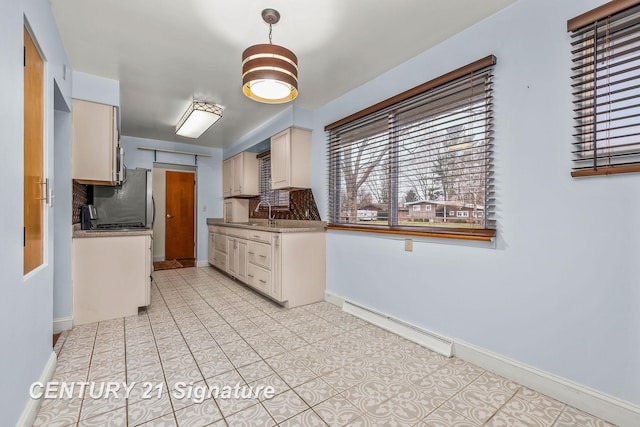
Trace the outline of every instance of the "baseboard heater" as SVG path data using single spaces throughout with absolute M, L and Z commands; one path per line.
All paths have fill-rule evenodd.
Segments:
M 447 357 L 453 357 L 453 340 L 447 338 L 396 318 L 367 307 L 344 300 L 342 308 L 346 312 L 389 331 Z

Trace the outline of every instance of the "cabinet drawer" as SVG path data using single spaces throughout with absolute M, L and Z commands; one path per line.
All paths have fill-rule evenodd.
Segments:
M 227 229 L 226 227 L 216 226 L 209 226 L 211 231 L 217 234 L 226 235 L 227 235 Z
M 249 232 L 251 230 L 236 228 L 228 227 L 227 230 L 227 235 L 230 236 L 246 239 L 248 238 Z
M 249 264 L 247 272 L 248 280 L 248 284 L 254 288 L 268 295 L 270 294 L 271 284 L 271 273 L 270 271 L 255 265 Z
M 247 254 L 248 254 L 248 262 L 267 269 L 271 269 L 271 245 L 255 242 L 250 241 L 248 245 Z
M 248 236 L 249 239 L 268 243 L 271 243 L 271 235 L 274 233 L 269 232 L 254 230 L 247 230 L 249 231 Z
M 226 272 L 227 270 L 227 254 L 222 252 L 216 249 L 215 254 L 215 266 L 221 270 Z
M 227 252 L 227 245 L 228 237 L 224 235 L 216 234 L 215 237 L 214 242 L 216 251 L 219 251 L 225 253 Z

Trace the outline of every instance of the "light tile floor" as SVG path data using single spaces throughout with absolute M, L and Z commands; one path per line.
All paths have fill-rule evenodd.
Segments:
M 99 386 L 110 381 L 124 382 L 133 387 L 127 400 L 122 389 L 106 398 L 94 399 L 86 392 L 83 397 L 76 389 L 72 398 L 44 399 L 34 426 L 269 426 L 436 426 L 449 427 L 506 426 L 612 426 L 601 420 L 457 358 L 448 359 L 345 313 L 327 302 L 291 309 L 284 309 L 210 268 L 188 268 L 155 272 L 151 307 L 135 316 L 77 327 L 61 336 L 56 346 L 58 362 L 53 381 L 72 383 L 95 382 L 94 396 L 100 396 Z M 176 385 L 180 380 L 193 385 L 193 390 L 226 385 L 272 386 L 277 394 L 272 398 L 208 398 L 204 401 L 175 395 Z

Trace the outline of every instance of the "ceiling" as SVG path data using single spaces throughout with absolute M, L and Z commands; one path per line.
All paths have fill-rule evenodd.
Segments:
M 121 121 L 123 135 L 218 147 L 226 147 L 291 104 L 268 105 L 249 100 L 241 92 L 241 53 L 250 45 L 268 42 L 268 25 L 262 21 L 261 10 L 267 7 L 277 8 L 281 15 L 281 21 L 273 27 L 273 43 L 290 48 L 299 58 L 299 95 L 293 104 L 312 111 L 514 2 L 509 0 L 271 0 L 267 2 L 255 0 L 50 0 L 52 7 L 72 68 L 79 71 L 120 81 Z M 224 117 L 197 140 L 175 136 L 175 126 L 193 98 L 216 103 L 224 107 Z

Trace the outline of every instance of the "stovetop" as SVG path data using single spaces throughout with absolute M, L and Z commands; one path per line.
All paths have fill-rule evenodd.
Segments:
M 143 223 L 130 223 L 128 224 L 98 224 L 94 230 L 137 230 L 146 229 Z

